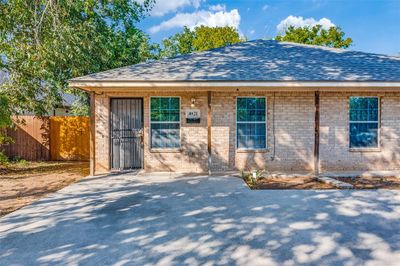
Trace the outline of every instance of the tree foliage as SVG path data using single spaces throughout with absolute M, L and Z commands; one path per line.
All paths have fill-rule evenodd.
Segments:
M 0 132 L 12 124 L 10 107 L 8 98 L 2 94 L 0 92 Z M 1 135 L 0 138 L 0 144 L 2 143 L 1 139 Z
M 224 27 L 212 27 L 200 26 L 195 29 L 195 34 L 196 38 L 194 39 L 193 44 L 195 51 L 202 51 L 220 47 L 234 44 L 240 42 L 245 41 L 240 36 L 236 29 L 233 27 L 226 26 Z
M 0 164 L 4 162 L 5 161 L 7 157 L 2 153 L 2 145 L 9 142 L 10 140 L 6 133 L 6 128 L 11 126 L 12 125 L 11 114 L 10 104 L 8 98 L 5 96 L 0 92 Z
M 61 92 L 67 88 L 67 80 L 74 77 L 140 62 L 152 57 L 153 47 L 149 44 L 148 37 L 134 25 L 146 15 L 152 4 L 153 0 L 146 0 L 140 5 L 137 1 L 125 0 L 112 1 L 94 0 L 81 1 L 71 0 L 58 1 L 54 0 L 24 0 L 14 1 L 0 0 L 0 39 L 1 69 L 6 70 L 10 79 L 2 85 L 1 91 L 7 96 L 14 111 L 23 110 L 32 111 L 38 113 L 45 113 L 46 109 L 52 108 L 61 101 Z
M 85 116 L 89 114 L 90 110 L 89 105 L 89 99 L 86 97 L 78 97 L 72 104 L 70 111 L 70 114 L 77 116 Z
M 199 26 L 192 30 L 186 27 L 184 27 L 183 31 L 163 40 L 162 43 L 159 54 L 160 57 L 171 57 L 198 51 L 202 51 L 220 47 L 234 44 L 240 42 L 245 41 L 240 36 L 236 29 L 232 27 L 227 26 L 223 27 L 217 27 Z
M 338 48 L 348 48 L 353 42 L 351 38 L 345 38 L 345 33 L 338 27 L 331 27 L 327 30 L 323 29 L 321 25 L 316 25 L 312 27 L 308 27 L 308 26 L 296 28 L 292 26 L 288 27 L 288 28 L 283 36 L 279 35 L 274 38 L 278 41 L 285 41 L 305 44 L 316 45 Z
M 191 30 L 187 27 L 184 27 L 183 31 L 167 38 L 163 39 L 162 43 L 162 47 L 159 52 L 159 57 L 171 57 L 179 55 L 186 54 L 194 52 L 193 42 L 195 38 L 195 32 Z

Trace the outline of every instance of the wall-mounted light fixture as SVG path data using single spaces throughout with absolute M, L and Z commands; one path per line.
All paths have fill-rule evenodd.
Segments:
M 195 107 L 196 98 L 195 100 L 195 98 L 191 98 L 191 106 L 192 108 Z

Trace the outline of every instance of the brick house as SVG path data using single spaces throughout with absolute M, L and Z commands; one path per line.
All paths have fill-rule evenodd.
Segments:
M 261 40 L 256 40 L 203 52 L 123 67 L 70 80 L 70 86 L 90 92 L 92 108 L 91 121 L 96 126 L 92 128 L 91 153 L 92 175 L 121 169 L 142 168 L 148 171 L 213 172 L 243 169 L 264 169 L 284 171 L 308 171 L 312 172 L 343 171 L 400 170 L 400 58 L 382 55 L 290 43 Z

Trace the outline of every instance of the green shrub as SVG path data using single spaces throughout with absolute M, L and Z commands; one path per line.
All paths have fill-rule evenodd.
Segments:
M 257 183 L 257 180 L 262 176 L 265 171 L 266 170 L 251 170 L 249 171 L 242 171 L 241 173 L 241 177 L 251 188 L 256 187 Z
M 13 163 L 18 164 L 21 166 L 26 166 L 28 164 L 28 160 L 27 162 L 26 160 L 21 158 L 21 157 L 17 155 L 13 157 L 12 157 L 10 161 Z
M 17 162 L 20 166 L 24 166 L 24 167 L 28 165 L 28 163 L 25 159 L 21 159 Z
M 9 159 L 4 153 L 0 151 L 0 164 L 5 165 L 7 165 L 9 163 Z

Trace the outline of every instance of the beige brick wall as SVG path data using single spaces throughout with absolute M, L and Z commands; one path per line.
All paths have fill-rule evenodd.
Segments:
M 160 150 L 150 150 L 149 107 L 149 102 L 150 96 L 160 96 L 160 93 L 154 93 L 144 98 L 144 103 L 145 117 L 144 121 L 145 127 L 145 137 L 144 150 L 145 154 L 144 159 L 144 166 L 146 170 L 153 171 L 197 172 L 207 172 L 207 93 L 174 94 L 164 94 L 171 96 L 181 96 L 181 149 L 178 151 L 174 151 L 168 152 Z M 201 124 L 187 124 L 185 117 L 185 110 L 189 108 L 190 110 L 191 98 L 195 98 L 196 100 L 195 109 L 200 109 L 201 115 Z
M 320 157 L 321 169 L 324 171 L 339 171 L 362 170 L 396 170 L 400 169 L 400 163 L 399 159 L 400 153 L 400 93 L 321 93 L 321 116 Z M 349 147 L 349 109 L 348 100 L 350 96 L 379 96 L 381 104 L 380 108 L 381 122 L 380 151 L 351 151 Z
M 188 172 L 207 172 L 207 93 L 179 93 L 173 92 L 169 93 L 158 91 L 142 93 L 109 93 L 101 95 L 96 95 L 96 174 L 98 174 L 109 171 L 110 163 L 109 156 L 110 152 L 109 137 L 109 116 L 110 98 L 121 97 L 143 97 L 144 109 L 144 168 L 149 171 L 165 171 Z M 164 151 L 150 149 L 149 106 L 150 96 L 181 96 L 181 149 Z M 187 124 L 184 116 L 185 109 L 190 108 L 191 98 L 196 98 L 196 109 L 200 109 L 201 115 L 201 124 Z
M 241 88 L 241 92 L 212 92 L 212 171 L 221 171 L 241 169 L 262 169 L 286 171 L 313 171 L 314 135 L 314 92 L 266 92 L 246 91 Z M 109 171 L 109 97 L 144 97 L 144 168 L 149 171 L 206 172 L 208 168 L 207 163 L 207 92 L 179 92 L 167 88 L 162 91 L 123 93 L 109 93 L 101 95 L 96 95 L 96 173 Z M 399 145 L 400 137 L 400 94 L 390 93 L 335 93 L 321 92 L 321 128 L 320 147 L 321 169 L 325 171 L 348 170 L 387 170 L 400 169 L 398 158 L 400 154 Z M 349 150 L 348 143 L 348 99 L 349 95 L 379 95 L 381 99 L 381 150 L 373 152 L 354 152 Z M 149 137 L 149 102 L 150 96 L 181 96 L 181 149 L 176 151 L 160 151 L 150 149 Z M 236 150 L 236 96 L 267 96 L 267 151 L 241 152 Z M 187 124 L 184 115 L 185 109 L 190 108 L 191 97 L 196 99 L 196 108 L 201 110 L 201 124 Z
M 222 171 L 236 169 L 267 169 L 272 171 L 285 169 L 288 171 L 298 170 L 303 171 L 311 171 L 313 166 L 314 124 L 314 93 L 278 93 L 252 92 L 238 92 L 236 93 L 213 93 L 212 104 L 212 125 L 212 159 L 214 171 Z M 236 96 L 251 96 L 267 96 L 267 151 L 240 151 L 236 150 Z
M 109 171 L 109 111 L 109 98 L 104 95 L 95 95 L 95 148 L 95 173 L 98 174 L 105 173 Z

